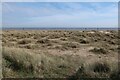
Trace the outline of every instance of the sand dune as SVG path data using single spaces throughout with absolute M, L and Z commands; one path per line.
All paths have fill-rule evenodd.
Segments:
M 96 77 L 100 78 L 101 77 L 111 78 L 116 77 L 118 76 L 117 71 L 118 73 L 118 53 L 119 49 L 118 45 L 119 45 L 118 41 L 120 38 L 118 35 L 118 31 L 112 30 L 97 31 L 97 30 L 82 31 L 78 30 L 4 30 L 2 34 L 3 38 L 2 37 L 3 57 L 3 76 L 6 77 L 32 77 L 53 78 L 59 78 L 68 77 L 72 78 L 87 77 L 92 77 L 92 78 Z

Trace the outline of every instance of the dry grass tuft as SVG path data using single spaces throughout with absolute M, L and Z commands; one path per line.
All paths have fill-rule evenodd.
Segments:
M 29 50 L 17 48 L 10 48 L 7 47 L 3 48 L 3 60 L 4 58 L 3 72 L 5 77 L 9 77 L 13 76 L 12 73 L 13 75 L 14 73 L 14 77 L 18 77 L 17 76 L 21 77 L 18 75 L 22 75 L 22 77 L 29 77 L 27 76 L 32 77 L 39 77 L 43 76 L 48 78 L 51 77 L 57 77 L 58 75 L 58 77 L 62 76 L 61 77 L 65 76 L 65 74 L 68 74 L 71 69 L 75 69 L 76 65 L 77 67 L 78 65 L 76 61 L 78 59 L 71 57 L 73 56 L 64 56 L 62 57 L 51 55 L 45 52 L 44 53 L 42 52 L 31 51 Z M 10 69 L 11 71 L 11 72 L 6 71 L 6 69 Z M 82 64 L 79 61 L 79 65 Z M 12 74 L 10 75 L 9 73 L 10 73 Z M 69 63 L 70 62 L 72 63 Z M 25 74 L 27 75 L 24 75 Z
M 27 52 L 23 50 L 21 51 L 20 49 L 14 48 L 10 49 L 8 48 L 4 48 L 3 51 L 3 56 L 7 61 L 11 62 L 11 67 L 15 70 L 22 70 L 29 71 L 33 71 L 33 67 L 36 65 L 32 62 L 38 57 L 34 55 Z
M 37 40 L 37 43 L 43 43 L 41 44 L 49 43 L 49 40 L 47 39 L 41 39 Z
M 90 41 L 88 39 L 84 38 L 82 39 L 80 39 L 80 43 L 84 44 L 88 44 Z
M 110 72 L 110 66 L 106 63 L 97 63 L 99 62 L 95 63 L 94 67 L 93 65 L 94 70 L 93 68 L 94 72 L 102 73 L 106 73 Z
M 66 49 L 73 48 L 74 49 L 75 48 L 79 48 L 79 43 L 70 42 L 66 42 L 62 44 L 62 48 Z
M 109 52 L 107 51 L 103 48 L 95 48 L 88 51 L 93 52 L 97 54 L 107 54 Z
M 23 39 L 19 41 L 18 40 L 18 44 L 28 44 L 32 42 L 30 39 Z

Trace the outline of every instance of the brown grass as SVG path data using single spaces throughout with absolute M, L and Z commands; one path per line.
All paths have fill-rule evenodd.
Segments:
M 76 78 L 85 77 L 91 77 L 93 78 L 98 77 L 96 78 L 105 77 L 107 78 L 112 77 L 118 77 L 118 65 L 117 67 L 118 61 L 118 53 L 117 55 L 119 48 L 116 46 L 118 46 L 118 42 L 117 42 L 120 38 L 117 33 L 119 32 L 117 31 L 112 31 L 114 30 L 108 31 L 94 31 L 64 30 L 20 30 L 22 31 L 16 30 L 4 30 L 2 36 L 3 34 L 2 42 L 3 50 L 2 55 L 3 53 L 3 76 L 6 77 L 39 77 L 50 78 L 57 77 L 55 78 L 62 77 L 60 78 L 67 77 L 72 77 Z
M 105 54 L 110 53 L 103 48 L 95 48 L 89 51 L 92 52 L 93 52 L 97 54 Z
M 23 39 L 19 41 L 18 40 L 18 44 L 26 44 L 31 43 L 31 40 L 29 39 Z

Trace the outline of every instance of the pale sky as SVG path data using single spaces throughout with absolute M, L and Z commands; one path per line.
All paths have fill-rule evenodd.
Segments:
M 2 15 L 3 27 L 118 27 L 118 3 L 116 2 L 5 2 L 3 3 L 2 4 Z M 8 1 L 10 0 L 5 0 Z M 36 0 L 32 0 L 34 1 Z M 47 1 L 49 0 L 45 0 Z
M 119 2 L 119 0 L 0 0 L 3 2 Z

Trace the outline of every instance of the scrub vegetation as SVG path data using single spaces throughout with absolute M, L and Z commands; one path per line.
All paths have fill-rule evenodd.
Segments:
M 104 31 L 96 30 L 90 30 L 86 31 L 78 30 L 3 30 L 2 37 L 2 59 L 3 66 L 2 64 L 3 73 L 2 71 L 3 77 L 16 78 L 33 78 L 37 77 L 44 78 L 63 78 L 76 79 L 76 80 L 80 78 L 118 78 L 120 72 L 118 68 L 118 58 L 119 44 L 118 40 L 120 39 L 120 36 L 118 36 L 118 31 L 114 30 L 102 30 Z

